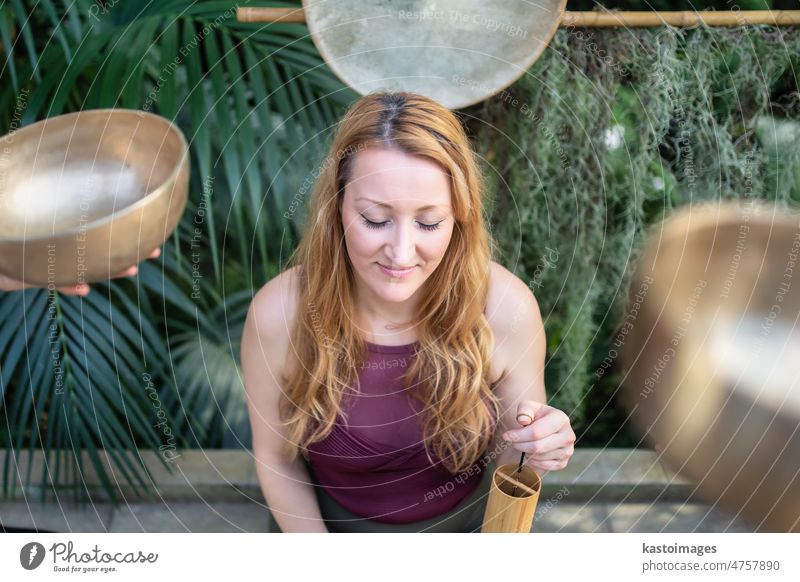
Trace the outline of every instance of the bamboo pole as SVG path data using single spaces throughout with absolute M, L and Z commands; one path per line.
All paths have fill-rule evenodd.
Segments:
M 760 24 L 778 26 L 787 26 L 800 25 L 800 10 L 771 11 L 767 10 L 750 10 L 746 11 L 671 11 L 662 12 L 640 11 L 613 11 L 603 12 L 587 11 L 581 12 L 565 11 L 562 16 L 559 27 L 591 27 L 602 28 L 625 27 L 654 27 L 666 25 L 677 27 L 692 27 L 703 23 L 709 26 L 728 27 Z M 303 8 L 246 8 L 238 7 L 237 12 L 238 22 L 289 23 L 306 23 Z
M 295 9 L 287 8 L 249 8 L 237 7 L 237 21 L 250 23 L 257 22 L 306 23 L 304 11 L 302 8 Z
M 593 27 L 602 28 L 625 27 L 656 27 L 666 25 L 677 27 L 692 27 L 702 24 L 718 27 L 731 27 L 762 24 L 777 26 L 788 26 L 800 24 L 800 10 L 784 11 L 754 10 L 750 11 L 685 11 L 663 12 L 638 11 L 622 12 L 564 12 L 560 23 L 560 27 Z

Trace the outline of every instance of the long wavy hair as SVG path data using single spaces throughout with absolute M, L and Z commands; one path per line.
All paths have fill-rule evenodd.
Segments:
M 296 321 L 291 336 L 292 346 L 279 411 L 289 436 L 284 452 L 292 461 L 300 450 L 307 460 L 308 446 L 328 436 L 338 416 L 347 420 L 341 404 L 344 395 L 355 386 L 365 353 L 365 339 L 353 323 L 356 304 L 354 271 L 344 244 L 344 229 L 340 206 L 358 152 L 373 146 L 396 149 L 436 161 L 449 175 L 455 222 L 452 237 L 441 263 L 424 283 L 415 319 L 418 340 L 415 354 L 403 380 L 408 393 L 423 404 L 421 419 L 426 453 L 432 464 L 434 455 L 453 474 L 465 470 L 479 459 L 491 443 L 493 419 L 500 418 L 499 403 L 490 386 L 490 360 L 495 339 L 483 313 L 488 294 L 490 263 L 497 248 L 485 223 L 483 199 L 485 184 L 461 122 L 450 110 L 422 95 L 406 92 L 377 92 L 362 97 L 342 117 L 312 193 L 304 236 L 289 260 L 288 267 L 298 266 L 299 298 Z

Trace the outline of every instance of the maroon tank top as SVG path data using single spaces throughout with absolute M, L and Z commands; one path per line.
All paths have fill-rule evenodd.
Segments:
M 422 405 L 405 391 L 402 378 L 415 355 L 416 343 L 397 346 L 378 345 L 367 342 L 365 358 L 359 373 L 359 392 L 343 398 L 342 404 L 348 415 L 347 427 L 339 416 L 330 434 L 324 439 L 309 446 L 309 464 L 319 485 L 341 505 L 355 514 L 384 523 L 408 523 L 428 519 L 448 512 L 473 493 L 481 481 L 483 464 L 479 458 L 468 470 L 453 475 L 446 470 L 437 458 L 433 465 L 426 456 L 420 417 Z M 489 406 L 492 415 L 493 429 L 496 422 L 493 407 Z

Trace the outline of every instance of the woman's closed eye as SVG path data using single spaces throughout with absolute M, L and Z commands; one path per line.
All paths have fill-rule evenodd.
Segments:
M 369 228 L 376 229 L 380 229 L 390 222 L 388 221 L 376 222 L 368 219 L 364 216 L 360 215 L 362 219 L 364 224 Z M 438 229 L 442 221 L 432 224 L 428 224 L 417 221 L 417 222 L 422 229 L 431 231 Z

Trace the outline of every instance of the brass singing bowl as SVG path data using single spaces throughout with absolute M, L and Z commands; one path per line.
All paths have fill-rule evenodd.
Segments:
M 800 532 L 800 377 L 797 366 L 800 356 L 800 226 L 799 216 L 763 203 L 729 203 L 696 205 L 678 212 L 653 230 L 632 282 L 630 303 L 619 336 L 624 343 L 619 352 L 627 372 L 621 394 L 636 427 L 663 450 L 662 460 L 696 485 L 698 496 L 723 507 L 749 522 L 756 531 Z
M 93 282 L 111 278 L 143 260 L 166 240 L 176 227 L 186 206 L 189 177 L 188 145 L 181 131 L 167 119 L 142 111 L 119 109 L 100 109 L 67 114 L 39 121 L 0 138 L 0 272 L 17 280 L 48 287 Z
M 344 82 L 363 95 L 376 91 L 409 91 L 422 94 L 452 109 L 459 109 L 479 102 L 500 92 L 526 73 L 543 52 L 557 29 L 567 0 L 538 0 L 534 2 L 518 0 L 440 0 L 434 3 L 411 0 L 338 0 L 331 2 L 303 0 L 303 11 L 313 42 L 333 72 Z M 514 101 L 513 107 L 535 106 Z

